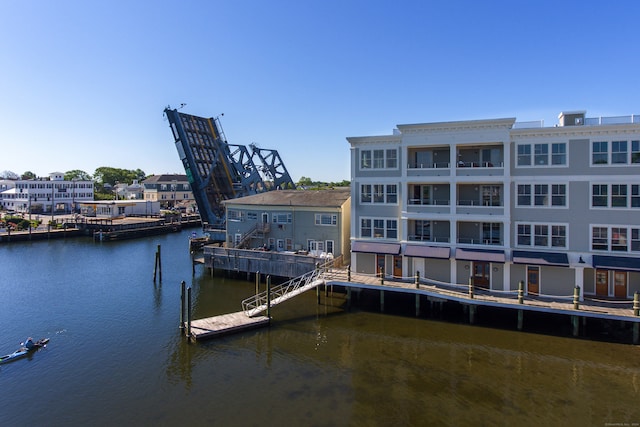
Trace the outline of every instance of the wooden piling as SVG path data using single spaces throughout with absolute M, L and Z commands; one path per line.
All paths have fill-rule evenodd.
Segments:
M 519 304 L 523 304 L 524 302 L 524 280 L 523 282 L 522 280 L 518 282 L 518 302 Z
M 260 273 L 259 270 L 258 272 L 257 270 L 255 277 L 255 295 L 259 294 Z
M 523 327 L 523 321 L 524 311 L 520 309 L 519 308 L 517 315 L 518 313 L 517 324 L 517 329 L 520 331 L 522 331 Z
M 471 276 L 468 281 L 469 295 L 469 296 L 472 300 L 474 297 L 474 292 L 473 279 Z
M 640 316 L 640 294 L 637 290 L 634 294 L 634 298 L 633 307 L 634 316 Z M 635 323 L 636 327 L 638 324 L 639 323 Z
M 185 281 L 181 281 L 181 299 L 180 320 L 180 327 L 181 331 L 184 330 L 185 324 L 186 313 L 185 312 L 186 285 Z
M 579 309 L 579 304 L 580 288 L 579 286 L 575 286 L 574 288 L 573 301 L 573 308 L 577 310 Z
M 380 285 L 384 285 L 384 267 L 380 267 Z
M 191 329 L 192 313 L 191 300 L 192 302 L 191 295 L 191 287 L 187 287 L 187 320 L 186 335 L 187 337 L 191 337 Z
M 158 272 L 159 281 L 162 282 L 162 275 L 161 254 L 161 245 L 157 245 L 157 249 L 155 257 L 154 273 L 153 278 L 154 284 L 156 281 L 156 276 Z
M 572 327 L 573 331 L 572 333 L 574 337 L 578 337 L 579 333 L 579 317 L 577 316 L 571 316 Z
M 419 281 L 420 275 L 419 271 L 416 271 L 415 278 L 415 283 L 416 289 L 419 289 Z
M 271 277 L 269 274 L 266 278 L 266 284 L 267 304 L 267 316 L 271 321 Z
M 351 280 L 351 268 L 349 264 L 347 267 L 347 281 L 350 282 Z

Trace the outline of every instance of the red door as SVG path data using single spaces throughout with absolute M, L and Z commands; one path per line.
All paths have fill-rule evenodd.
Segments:
M 488 289 L 490 286 L 490 262 L 481 262 L 473 261 L 473 285 L 476 287 Z
M 537 295 L 539 294 L 539 267 L 535 266 L 527 266 L 527 293 Z
M 393 274 L 395 278 L 402 278 L 402 257 L 400 256 L 394 256 L 394 267 Z
M 614 271 L 614 296 L 617 298 L 627 298 L 627 272 Z
M 596 296 L 609 296 L 609 270 L 596 270 Z

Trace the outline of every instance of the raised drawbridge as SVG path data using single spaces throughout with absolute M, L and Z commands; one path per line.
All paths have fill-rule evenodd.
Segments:
M 261 149 L 250 143 L 251 152 L 243 145 L 229 144 L 222 129 L 219 118 L 205 118 L 183 113 L 167 107 L 164 112 L 170 124 L 178 154 L 182 162 L 203 222 L 204 228 L 225 228 L 225 213 L 222 201 L 277 189 L 294 188 L 295 186 L 277 151 Z

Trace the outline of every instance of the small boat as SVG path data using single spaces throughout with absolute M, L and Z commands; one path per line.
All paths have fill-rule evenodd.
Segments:
M 0 357 L 0 364 L 1 364 L 16 360 L 36 351 L 41 348 L 47 346 L 45 345 L 49 342 L 49 338 L 44 338 L 35 342 L 33 347 L 30 349 L 25 348 L 27 347 L 22 347 L 10 354 L 5 355 Z

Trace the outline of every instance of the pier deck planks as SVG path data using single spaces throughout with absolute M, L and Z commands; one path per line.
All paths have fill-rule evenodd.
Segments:
M 269 325 L 269 318 L 265 316 L 248 317 L 244 312 L 237 312 L 206 318 L 191 321 L 191 339 L 196 341 L 205 339 L 209 339 L 223 335 L 260 327 Z

